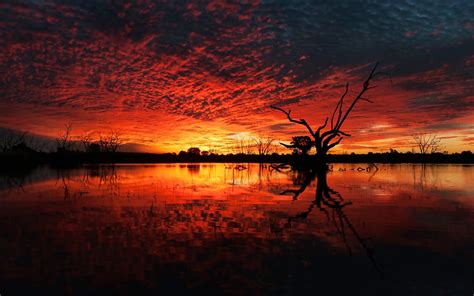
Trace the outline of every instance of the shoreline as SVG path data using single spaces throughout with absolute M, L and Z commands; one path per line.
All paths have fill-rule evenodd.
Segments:
M 72 167 L 87 164 L 91 165 L 98 164 L 138 164 L 183 163 L 280 163 L 297 164 L 309 167 L 311 162 L 315 161 L 314 156 L 298 156 L 287 154 L 283 155 L 279 154 L 267 155 L 243 155 L 239 154 L 235 155 L 178 155 L 169 153 L 165 154 L 141 153 L 120 152 L 112 153 L 90 153 L 78 152 L 56 153 L 18 153 L 0 153 L 0 162 L 1 166 L 0 171 L 35 167 L 39 165 L 49 165 L 53 167 Z M 398 164 L 406 163 L 411 164 L 474 164 L 474 155 L 470 152 L 462 152 L 464 153 L 444 154 L 435 154 L 391 153 L 377 153 L 342 155 L 328 155 L 326 161 L 327 164 L 336 163 L 365 163 Z

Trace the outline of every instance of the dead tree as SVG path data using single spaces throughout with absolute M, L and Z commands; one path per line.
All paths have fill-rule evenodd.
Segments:
M 69 123 L 65 125 L 65 131 L 57 138 L 56 139 L 57 147 L 56 147 L 58 152 L 64 152 L 69 151 L 72 147 L 71 135 L 72 127 L 72 123 Z
M 258 155 L 266 155 L 270 154 L 272 149 L 272 145 L 275 140 L 273 138 L 269 137 L 263 138 L 265 137 L 254 137 L 253 139 Z
M 119 132 L 115 131 L 111 131 L 107 134 L 105 135 L 101 135 L 100 134 L 98 143 L 100 147 L 100 151 L 103 152 L 116 152 L 121 145 L 123 144 L 123 140 L 121 135 Z
M 375 87 L 370 85 L 371 81 L 378 76 L 385 75 L 385 73 L 377 72 L 378 63 L 377 62 L 362 85 L 362 88 L 352 101 L 347 109 L 343 111 L 346 96 L 349 91 L 349 83 L 346 83 L 344 92 L 333 110 L 331 118 L 326 117 L 323 124 L 321 125 L 315 130 L 309 125 L 305 119 L 300 119 L 298 120 L 291 117 L 291 110 L 287 111 L 281 108 L 272 105 L 271 108 L 278 110 L 285 114 L 290 122 L 297 124 L 303 125 L 308 131 L 313 140 L 316 150 L 316 154 L 319 161 L 324 162 L 328 151 L 336 146 L 341 142 L 343 138 L 351 136 L 350 134 L 346 133 L 342 130 L 342 126 L 356 105 L 360 101 L 364 101 L 372 103 L 372 101 L 364 97 L 365 93 Z M 330 128 L 327 128 L 329 122 Z
M 440 152 L 441 148 L 440 144 L 441 140 L 436 134 L 432 134 L 422 133 L 423 134 L 419 134 L 413 135 L 413 139 L 415 144 L 418 148 L 421 154 L 435 153 Z
M 237 154 L 246 154 L 248 155 L 253 154 L 254 150 L 254 146 L 250 138 L 239 138 L 235 140 L 234 149 L 234 153 Z
M 28 133 L 29 132 L 18 133 L 8 130 L 8 132 L 5 132 L 0 138 L 0 152 L 12 152 L 20 150 L 23 150 L 20 148 L 27 147 L 26 142 L 26 137 Z
M 80 141 L 83 148 L 85 152 L 88 152 L 92 143 L 92 138 L 90 134 L 85 134 L 79 137 L 79 141 Z

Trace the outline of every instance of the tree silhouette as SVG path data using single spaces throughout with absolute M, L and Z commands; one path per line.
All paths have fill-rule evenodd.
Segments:
M 121 135 L 119 132 L 115 131 L 111 131 L 107 134 L 105 135 L 101 135 L 100 134 L 98 143 L 100 147 L 101 152 L 116 152 L 121 145 L 123 144 L 123 140 Z
M 92 143 L 92 139 L 91 134 L 84 134 L 79 137 L 79 141 L 81 142 L 82 147 L 85 152 L 88 152 Z
M 258 155 L 267 155 L 271 153 L 272 149 L 272 145 L 274 141 L 274 139 L 270 137 L 263 137 L 257 136 L 259 137 L 254 137 L 253 139 Z
M 57 152 L 66 152 L 71 150 L 73 143 L 71 139 L 72 123 L 69 123 L 65 125 L 65 129 L 63 133 L 57 138 L 56 139 L 57 147 Z
M 245 154 L 250 155 L 248 154 L 253 154 L 255 146 L 254 147 L 254 142 L 249 138 L 240 137 L 240 138 L 235 139 L 235 141 L 233 149 L 235 154 Z
M 16 152 L 25 150 L 27 146 L 26 141 L 26 137 L 28 133 L 29 132 L 18 133 L 12 132 L 14 131 L 10 131 L 8 132 L 3 134 L 0 138 L 0 152 Z
M 198 156 L 202 153 L 201 152 L 200 148 L 194 147 L 190 147 L 192 148 L 189 148 L 187 152 L 188 154 L 189 155 Z
M 415 144 L 418 148 L 421 154 L 424 154 L 440 152 L 441 148 L 440 144 L 441 140 L 436 134 L 431 134 L 421 133 L 423 134 L 419 134 L 413 135 L 413 139 Z
M 293 140 L 289 145 L 282 143 L 281 143 L 284 147 L 292 149 L 294 149 L 298 155 L 307 155 L 308 153 L 314 145 L 314 143 L 309 136 L 296 136 L 291 139 Z
M 314 140 L 314 145 L 316 149 L 316 154 L 319 161 L 324 162 L 328 151 L 338 145 L 344 137 L 348 137 L 351 135 L 342 131 L 342 126 L 358 102 L 361 101 L 373 102 L 363 96 L 366 92 L 375 87 L 370 85 L 371 82 L 375 77 L 386 74 L 382 72 L 377 72 L 378 63 L 376 63 L 369 75 L 363 83 L 362 88 L 352 101 L 347 109 L 343 112 L 343 106 L 345 102 L 345 98 L 349 91 L 349 83 L 346 83 L 344 92 L 333 110 L 331 118 L 326 117 L 323 124 L 321 125 L 315 130 L 309 125 L 305 119 L 300 119 L 298 120 L 291 117 L 291 110 L 287 111 L 279 107 L 271 106 L 271 108 L 278 110 L 285 114 L 290 122 L 305 126 L 311 136 Z M 329 122 L 330 124 L 330 128 L 326 128 Z

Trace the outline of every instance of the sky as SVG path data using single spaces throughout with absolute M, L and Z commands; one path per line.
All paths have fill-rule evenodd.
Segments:
M 0 128 L 27 131 L 31 134 L 53 138 L 61 134 L 66 124 L 72 123 L 74 138 L 88 133 L 94 137 L 112 130 L 121 132 L 128 150 L 151 152 L 177 152 L 193 146 L 225 152 L 239 139 L 255 137 L 271 137 L 279 141 L 287 141 L 296 135 L 305 135 L 306 131 L 302 126 L 290 124 L 282 113 L 269 108 L 274 105 L 291 110 L 295 118 L 304 118 L 317 128 L 330 114 L 348 82 L 350 86 L 348 99 L 357 94 L 375 62 L 379 61 L 381 70 L 391 75 L 377 78 L 367 96 L 373 103 L 361 101 L 344 124 L 343 130 L 353 136 L 343 140 L 334 152 L 351 152 L 386 151 L 391 148 L 403 151 L 412 150 L 412 135 L 420 133 L 436 133 L 442 140 L 443 150 L 454 152 L 474 149 L 474 1 L 468 1 L 216 1 L 101 1 L 97 0 L 27 1 L 2 0 L 0 8 Z

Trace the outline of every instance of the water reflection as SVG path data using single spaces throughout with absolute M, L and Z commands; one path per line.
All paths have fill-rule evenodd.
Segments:
M 228 294 L 292 294 L 315 291 L 378 294 L 382 293 L 457 294 L 468 291 L 472 264 L 474 191 L 469 184 L 474 174 L 473 166 L 457 166 L 379 165 L 378 171 L 365 165 L 334 165 L 331 172 L 325 174 L 315 171 L 291 171 L 288 167 L 252 164 L 171 164 L 167 165 L 98 165 L 69 170 L 55 170 L 41 168 L 28 174 L 0 176 L 0 288 L 12 293 L 32 288 L 37 291 L 55 291 L 63 294 L 90 293 L 102 289 L 123 293 L 140 291 L 153 292 Z M 341 277 L 345 279 L 346 285 L 339 285 Z M 384 270 L 384 280 L 377 273 Z M 317 279 L 327 285 L 316 285 Z
M 308 209 L 288 218 L 287 226 L 291 228 L 291 222 L 296 219 L 306 219 L 315 207 L 326 215 L 328 221 L 332 221 L 337 232 L 340 236 L 350 255 L 352 255 L 352 250 L 346 236 L 345 228 L 348 228 L 363 248 L 377 272 L 382 276 L 382 272 L 377 263 L 374 257 L 371 249 L 363 238 L 359 234 L 343 210 L 344 207 L 353 203 L 345 201 L 340 193 L 330 188 L 327 182 L 327 171 L 307 169 L 302 171 L 293 171 L 293 184 L 301 186 L 297 189 L 289 189 L 279 193 L 283 195 L 289 193 L 293 195 L 293 200 L 297 200 L 298 196 L 305 191 L 310 184 L 316 179 L 316 188 L 315 197 L 309 206 Z M 369 181 L 379 169 L 375 167 L 376 169 L 373 174 L 369 177 Z M 365 170 L 370 172 L 370 166 Z M 362 171 L 361 166 L 357 171 Z M 339 171 L 345 171 L 344 169 Z

